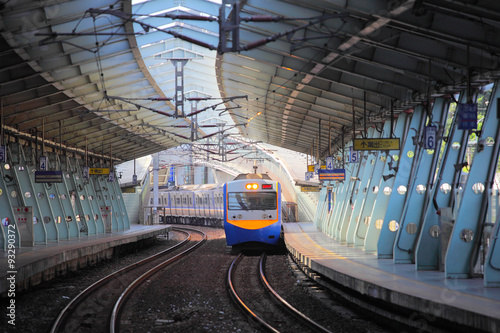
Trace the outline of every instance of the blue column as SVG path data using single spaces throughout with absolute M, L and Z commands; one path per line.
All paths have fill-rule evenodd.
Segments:
M 346 242 L 348 246 L 354 246 L 354 234 L 360 223 L 364 223 L 360 220 L 360 215 L 363 208 L 370 184 L 370 177 L 372 173 L 376 157 L 376 152 L 365 152 L 361 159 L 357 162 L 362 164 L 362 170 L 359 177 L 361 179 L 356 182 L 359 183 L 358 192 L 355 196 L 354 206 L 347 231 Z M 380 133 L 374 130 L 374 128 L 369 128 L 367 138 L 380 138 Z
M 15 179 L 7 177 L 8 173 L 5 167 L 7 163 L 0 162 L 0 228 L 1 232 L 0 245 L 3 250 L 7 250 L 8 238 L 8 234 L 14 235 L 14 245 L 19 248 L 21 241 L 17 225 L 14 217 L 13 206 L 19 206 L 10 200 L 12 199 L 11 193 L 15 187 Z
M 455 112 L 454 119 L 448 134 L 445 133 L 447 141 L 436 181 L 432 188 L 432 198 L 430 203 L 427 208 L 416 249 L 415 257 L 415 261 L 417 269 L 426 270 L 444 270 L 444 266 L 440 268 L 443 263 L 444 255 L 447 245 L 450 232 L 443 233 L 443 229 L 448 230 L 447 226 L 441 225 L 438 213 L 446 207 L 452 207 L 454 204 L 454 191 L 457 186 L 460 172 L 460 168 L 456 169 L 455 166 L 462 162 L 467 144 L 468 136 L 468 131 L 457 130 L 457 123 L 455 120 L 457 113 Z M 465 102 L 466 98 L 463 96 L 458 100 Z
M 395 177 L 396 170 L 399 162 L 399 157 L 397 161 L 393 156 L 399 156 L 401 150 L 399 151 L 390 151 L 386 158 L 386 159 L 382 176 L 373 210 L 370 215 L 370 220 L 364 244 L 364 250 L 368 253 L 374 253 L 377 249 L 377 245 L 383 223 L 384 216 L 385 216 L 391 195 Z M 404 134 L 409 125 L 412 116 L 406 113 L 401 113 L 398 118 L 394 132 L 394 136 L 401 138 L 401 148 L 404 144 Z
M 409 190 L 402 214 L 400 226 L 397 233 L 394 245 L 394 263 L 414 263 L 414 255 L 416 242 L 422 223 L 422 217 L 429 201 L 430 186 L 434 180 L 435 165 L 438 161 L 438 156 L 441 146 L 440 144 L 433 150 L 422 149 L 417 149 L 417 155 L 414 163 L 417 163 L 414 180 L 410 180 Z M 446 120 L 447 112 L 443 112 L 445 108 L 445 100 L 441 98 L 436 99 L 432 109 L 432 115 L 442 129 Z M 423 141 L 423 132 L 419 142 L 420 147 L 422 147 Z
M 488 193 L 492 185 L 498 161 L 499 150 L 498 152 L 499 126 L 500 122 L 497 116 L 498 102 L 500 92 L 497 81 L 492 92 L 490 101 L 480 134 L 478 138 L 474 156 L 467 181 L 464 185 L 463 197 L 453 229 L 445 259 L 445 274 L 447 278 L 467 278 L 473 275 L 476 262 L 483 235 L 483 228 L 488 206 Z M 494 144 L 489 143 L 496 140 Z
M 370 176 L 370 180 L 364 200 L 365 201 L 360 213 L 359 222 L 355 231 L 354 238 L 354 247 L 363 247 L 365 240 L 367 231 L 371 221 L 371 214 L 379 189 L 386 160 L 386 151 L 377 151 L 374 157 L 375 163 Z M 387 121 L 384 126 L 381 136 L 382 137 L 388 138 L 390 134 L 390 122 Z
M 393 249 L 396 232 L 399 228 L 404 205 L 407 197 L 407 192 L 411 178 L 412 173 L 414 169 L 413 165 L 416 146 L 412 137 L 414 135 L 419 136 L 419 130 L 423 124 L 425 117 L 424 108 L 420 105 L 415 108 L 410 125 L 410 131 L 408 132 L 398 166 L 398 171 L 395 178 L 394 183 L 389 201 L 389 208 L 386 213 L 377 246 L 377 250 L 378 258 L 393 258 Z

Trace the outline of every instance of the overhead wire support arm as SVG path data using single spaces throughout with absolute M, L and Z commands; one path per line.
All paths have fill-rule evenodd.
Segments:
M 288 20 L 292 19 L 297 20 L 309 20 L 309 22 L 300 26 L 281 33 L 276 34 L 268 37 L 248 44 L 240 47 L 240 51 L 241 50 L 247 51 L 274 41 L 284 36 L 292 36 L 296 32 L 317 24 L 329 19 L 334 18 L 343 18 L 349 15 L 346 13 L 340 13 L 336 14 L 329 14 L 317 17 L 311 18 L 282 18 L 276 21 L 270 20 L 264 21 L 262 17 L 254 21 L 260 22 L 276 22 L 282 20 Z M 239 18 L 243 21 L 253 21 L 251 18 Z
M 209 109 L 215 110 L 216 107 L 220 105 L 236 99 L 243 98 L 247 99 L 248 101 L 248 96 L 246 95 L 242 96 L 237 96 L 226 98 L 214 98 L 217 99 L 222 99 L 222 102 L 209 106 L 203 108 L 199 110 L 194 111 L 186 115 L 186 116 L 190 116 L 198 114 Z M 191 99 L 189 98 L 185 100 L 205 100 L 202 98 L 203 99 L 196 98 L 198 99 Z M 213 98 L 209 98 L 207 99 L 211 99 Z
M 142 108 L 152 111 L 152 112 L 156 113 L 170 117 L 175 117 L 175 115 L 170 114 L 163 111 L 158 110 L 153 108 L 147 107 L 140 104 L 134 102 L 129 99 L 120 97 L 118 96 L 113 96 L 105 95 L 105 98 L 108 100 L 112 99 L 116 100 L 120 100 L 127 103 L 131 104 L 137 107 L 137 108 L 139 111 L 141 107 Z
M 171 30 L 162 29 L 135 19 L 134 19 L 132 14 L 127 14 L 123 12 L 115 10 L 107 9 L 99 9 L 91 8 L 86 11 L 91 14 L 96 14 L 98 15 L 103 14 L 112 15 L 120 18 L 124 20 L 139 24 L 147 32 L 151 29 L 157 30 L 157 31 L 169 34 L 175 37 L 186 41 L 206 48 L 212 50 L 216 50 L 217 46 L 212 45 L 181 34 L 175 31 Z M 193 19 L 190 15 L 191 19 Z M 202 16 L 199 17 L 202 18 Z

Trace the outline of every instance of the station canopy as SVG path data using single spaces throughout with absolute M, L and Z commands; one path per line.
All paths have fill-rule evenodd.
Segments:
M 32 141 L 37 136 L 46 140 L 47 144 L 80 154 L 86 149 L 94 156 L 111 156 L 118 161 L 125 161 L 195 141 L 223 140 L 236 135 L 249 142 L 262 142 L 303 153 L 311 153 L 313 145 L 324 156 L 330 147 L 335 151 L 341 146 L 342 136 L 346 140 L 387 119 L 392 112 L 410 111 L 418 104 L 426 104 L 434 98 L 466 91 L 471 99 L 476 89 L 499 78 L 500 26 L 500 3 L 496 1 L 404 0 L 231 1 L 200 0 L 178 1 L 106 1 L 42 1 L 18 0 L 2 2 L 0 9 L 1 38 L 0 49 L 2 56 L 0 86 L 2 121 L 5 135 Z

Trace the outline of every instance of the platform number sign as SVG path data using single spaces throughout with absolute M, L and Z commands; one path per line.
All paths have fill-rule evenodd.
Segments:
M 6 146 L 0 146 L 0 162 L 6 163 Z
M 358 155 L 358 151 L 355 151 L 351 145 L 349 155 L 349 162 L 352 163 L 358 163 L 359 160 Z
M 40 156 L 39 165 L 39 169 L 42 171 L 46 171 L 47 169 L 47 157 L 45 156 Z
M 437 127 L 435 126 L 426 126 L 424 130 L 424 149 L 436 149 L 436 139 Z
M 86 166 L 84 166 L 82 172 L 83 176 L 82 174 L 83 178 L 88 179 L 89 177 L 90 171 L 90 167 Z
M 132 181 L 135 186 L 137 183 L 137 175 L 135 174 L 134 173 Z
M 114 172 L 109 172 L 108 178 L 108 182 L 114 182 Z
M 334 168 L 334 160 L 332 156 L 327 156 L 326 159 L 326 169 L 329 170 L 333 170 Z

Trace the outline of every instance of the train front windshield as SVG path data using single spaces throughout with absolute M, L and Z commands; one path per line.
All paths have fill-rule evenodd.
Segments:
M 276 192 L 229 192 L 227 196 L 228 198 L 228 210 L 246 210 L 244 211 L 253 210 L 276 210 L 277 208 Z

